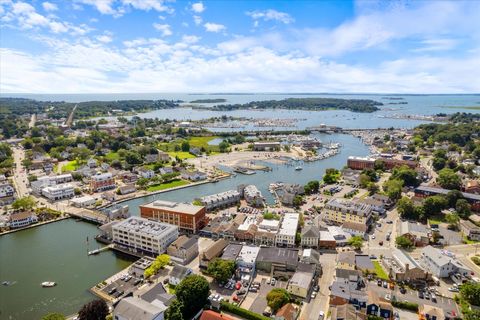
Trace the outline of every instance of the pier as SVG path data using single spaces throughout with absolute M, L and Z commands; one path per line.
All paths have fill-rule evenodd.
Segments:
M 89 257 L 91 255 L 95 255 L 108 250 L 112 249 L 114 246 L 114 244 L 110 244 L 110 245 L 90 251 L 88 253 Z

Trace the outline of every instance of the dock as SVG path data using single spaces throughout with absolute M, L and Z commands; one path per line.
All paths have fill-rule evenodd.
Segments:
M 109 250 L 113 248 L 114 246 L 115 245 L 111 244 L 110 245 L 90 251 L 88 253 L 89 257 L 91 255 L 95 255 L 101 253 L 101 252 Z

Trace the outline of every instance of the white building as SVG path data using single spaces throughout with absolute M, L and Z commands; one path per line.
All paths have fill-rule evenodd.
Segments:
M 224 192 L 212 195 L 205 196 L 200 198 L 202 205 L 205 206 L 207 211 L 216 210 L 214 209 L 223 208 L 235 205 L 240 202 L 240 193 L 236 190 L 229 190 Z
M 164 320 L 164 314 L 167 307 L 160 301 L 156 299 L 151 303 L 140 298 L 136 297 L 127 297 L 122 299 L 114 308 L 113 313 L 113 318 L 117 320 Z
M 8 226 L 13 229 L 14 228 L 18 228 L 25 227 L 31 224 L 38 222 L 38 218 L 37 217 L 34 213 L 30 212 L 19 212 L 17 213 L 12 213 L 9 218 L 8 222 Z
M 67 184 L 62 184 L 50 186 L 46 187 L 42 189 L 42 195 L 52 201 L 53 201 L 72 198 L 74 195 L 74 189 L 73 185 L 66 183 Z
M 7 183 L 3 183 L 5 184 L 0 184 L 0 203 L 4 203 L 5 204 L 9 203 L 13 201 L 14 193 L 15 195 L 15 190 L 12 185 L 11 185 Z
M 246 201 L 249 205 L 256 206 L 263 206 L 264 204 L 264 199 L 261 193 L 257 188 L 255 185 L 247 185 L 243 190 L 243 195 Z
M 138 174 L 143 178 L 150 179 L 154 177 L 155 176 L 155 172 L 153 170 L 145 168 L 139 168 L 137 171 Z
M 276 236 L 276 240 L 275 241 L 277 246 L 284 246 L 291 247 L 295 246 L 295 238 L 299 220 L 299 213 L 285 213 L 282 222 L 281 227 L 279 231 Z
M 126 247 L 135 252 L 159 255 L 166 252 L 168 246 L 178 238 L 178 227 L 173 225 L 149 220 L 144 218 L 136 217 L 131 217 L 122 221 L 112 227 L 112 233 L 113 241 L 118 245 Z
M 454 254 L 445 250 L 440 250 L 435 248 L 431 246 L 426 246 L 422 251 L 420 258 L 420 262 L 424 268 L 430 272 L 435 276 L 439 278 L 443 278 L 451 276 L 453 274 L 459 273 L 463 276 L 470 275 L 472 271 L 455 258 Z
M 84 208 L 92 205 L 96 203 L 96 199 L 94 197 L 86 195 L 86 196 L 79 197 L 71 199 L 71 204 L 76 207 L 80 208 Z
M 247 268 L 253 271 L 255 267 L 255 263 L 261 247 L 243 245 L 243 246 L 240 252 L 237 257 L 236 262 L 238 267 L 243 268 Z
M 42 194 L 43 187 L 44 188 L 50 186 L 54 186 L 60 184 L 71 182 L 73 181 L 73 177 L 69 172 L 68 174 L 64 174 L 52 176 L 46 176 L 38 177 L 36 181 L 31 182 L 31 187 L 33 192 L 37 194 Z

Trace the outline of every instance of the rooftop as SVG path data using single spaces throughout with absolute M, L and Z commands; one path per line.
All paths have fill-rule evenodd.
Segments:
M 236 260 L 241 250 L 243 245 L 239 244 L 232 244 L 234 243 L 230 244 L 225 248 L 221 257 L 222 259 L 227 260 Z
M 298 265 L 298 249 L 292 249 L 272 247 L 261 247 L 259 253 L 257 257 L 257 261 L 267 262 L 284 263 L 291 265 Z
M 297 213 L 285 213 L 285 214 L 282 221 L 281 227 L 278 233 L 280 235 L 295 236 L 298 225 L 299 218 L 299 214 Z
M 201 206 L 197 206 L 192 204 L 186 203 L 174 202 L 162 200 L 156 200 L 152 202 L 147 204 L 142 205 L 139 207 L 148 208 L 169 211 L 181 212 L 181 213 L 194 215 L 198 213 L 198 212 L 205 207 Z
M 173 225 L 168 224 L 149 220 L 147 219 L 134 216 L 122 221 L 117 224 L 113 226 L 113 229 L 118 230 L 129 232 L 135 232 L 140 233 L 151 236 L 157 238 L 163 237 L 166 234 L 178 229 L 178 227 Z
M 244 245 L 238 255 L 237 259 L 246 263 L 255 263 L 255 262 L 260 250 L 260 247 Z

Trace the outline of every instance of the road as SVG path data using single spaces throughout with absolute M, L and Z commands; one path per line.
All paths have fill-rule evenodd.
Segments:
M 326 315 L 328 312 L 330 291 L 329 287 L 331 284 L 334 278 L 336 262 L 336 254 L 324 253 L 320 258 L 322 266 L 322 276 L 319 280 L 319 291 L 315 299 L 310 301 L 310 303 L 303 305 L 299 320 L 318 320 L 319 311 L 323 311 Z
M 18 198 L 24 197 L 24 196 L 28 195 L 28 176 L 26 172 L 23 168 L 22 162 L 25 156 L 25 151 L 21 148 L 16 147 L 12 148 L 13 152 L 13 157 L 15 165 L 14 176 L 13 182 L 15 187 Z

